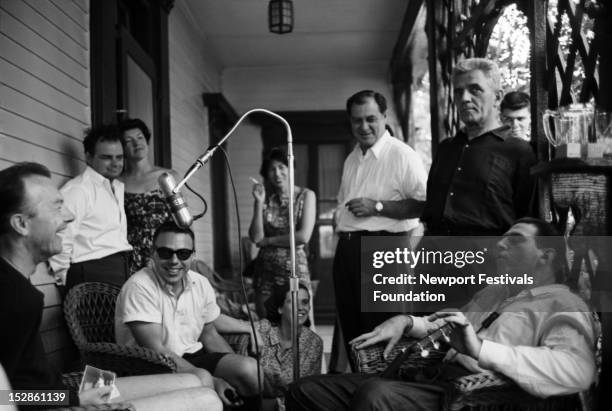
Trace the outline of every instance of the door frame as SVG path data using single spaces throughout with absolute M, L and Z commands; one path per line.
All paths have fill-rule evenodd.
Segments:
M 119 23 L 119 2 L 131 0 L 106 0 L 104 1 L 92 1 L 90 5 L 90 26 L 91 108 L 92 126 L 117 122 L 120 118 L 123 103 L 119 89 L 122 85 L 120 80 L 124 77 L 124 38 L 121 34 L 122 27 Z M 147 55 L 155 67 L 156 86 L 153 91 L 154 121 L 152 133 L 155 137 L 155 161 L 157 165 L 172 168 L 171 153 L 169 85 L 168 17 L 174 2 L 169 0 L 146 0 L 152 9 L 150 34 L 151 50 Z

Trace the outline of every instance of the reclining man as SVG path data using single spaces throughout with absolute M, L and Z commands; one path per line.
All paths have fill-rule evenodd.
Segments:
M 498 242 L 497 273 L 526 273 L 532 275 L 533 284 L 524 286 L 490 286 L 482 290 L 460 311 L 441 311 L 426 317 L 399 315 L 387 320 L 370 332 L 351 340 L 358 350 L 380 342 L 388 342 L 384 351 L 385 358 L 403 334 L 413 337 L 422 337 L 445 323 L 451 322 L 459 327 L 451 334 L 451 345 L 459 354 L 451 350 L 447 357 L 450 362 L 441 367 L 441 374 L 430 383 L 420 383 L 382 379 L 361 374 L 322 376 L 303 379 L 291 385 L 287 397 L 288 410 L 384 410 L 411 409 L 438 410 L 442 402 L 443 388 L 448 381 L 459 376 L 489 370 L 504 374 L 529 393 L 541 397 L 569 394 L 587 389 L 594 380 L 596 372 L 593 348 L 597 337 L 596 326 L 587 305 L 565 285 L 565 243 L 552 226 L 538 219 L 525 217 L 516 221 Z M 499 318 L 491 317 L 491 313 L 499 313 Z
M 217 332 L 238 333 L 250 333 L 249 324 L 221 314 L 213 288 L 205 277 L 189 269 L 194 251 L 194 235 L 193 230 L 180 228 L 172 221 L 161 225 L 156 231 L 153 238 L 152 266 L 144 268 L 134 274 L 124 285 L 118 298 L 115 315 L 116 338 L 119 344 L 132 345 L 138 344 L 168 355 L 176 361 L 179 371 L 188 372 L 196 367 L 208 370 L 215 377 L 215 389 L 226 405 L 237 405 L 224 393 L 235 388 L 244 403 L 244 408 L 250 410 L 256 406 L 258 397 L 257 361 L 253 358 L 234 354 L 230 346 Z
M 38 163 L 20 163 L 0 171 L 0 275 L 0 361 L 14 390 L 67 390 L 61 380 L 60 374 L 54 371 L 47 360 L 39 331 L 43 307 L 43 294 L 31 284 L 30 278 L 39 263 L 62 251 L 62 240 L 59 235 L 73 218 L 64 206 L 62 196 L 52 181 L 50 171 Z M 197 370 L 190 374 L 168 374 L 117 378 L 115 383 L 121 395 L 110 402 L 128 401 L 139 410 L 194 410 L 199 409 L 222 410 L 222 403 L 212 389 L 213 382 L 210 374 L 203 370 Z M 111 385 L 83 390 L 79 393 L 69 391 L 70 405 L 102 404 L 109 401 Z

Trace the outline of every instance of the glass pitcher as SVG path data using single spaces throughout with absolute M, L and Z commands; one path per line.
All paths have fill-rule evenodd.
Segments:
M 558 147 L 565 144 L 576 143 L 582 146 L 586 145 L 588 141 L 589 131 L 593 116 L 593 111 L 592 107 L 582 104 L 573 104 L 568 106 L 562 107 L 557 110 L 546 110 L 543 115 L 543 126 L 545 133 L 547 139 L 553 147 Z
M 568 144 L 568 134 L 570 121 L 562 116 L 562 113 L 556 110 L 546 110 L 543 115 L 543 126 L 546 138 L 553 147 L 557 147 L 563 144 Z M 554 128 L 551 128 L 551 117 L 553 125 Z
M 584 104 L 573 104 L 562 108 L 561 109 L 563 117 L 570 120 L 568 135 L 567 134 L 568 143 L 573 143 L 586 144 L 589 140 L 589 129 L 592 123 L 593 115 L 593 110 L 592 106 Z

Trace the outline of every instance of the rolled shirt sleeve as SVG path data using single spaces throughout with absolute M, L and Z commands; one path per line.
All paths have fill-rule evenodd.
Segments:
M 596 370 L 594 356 L 589 339 L 575 327 L 568 323 L 563 323 L 552 327 L 542 341 L 542 346 L 537 347 L 521 346 L 511 346 L 484 339 L 478 358 L 479 365 L 483 368 L 501 373 L 508 377 L 529 393 L 539 397 L 566 394 L 582 391 L 588 388 L 594 382 Z
M 137 321 L 162 324 L 162 315 L 158 293 L 153 289 L 145 287 L 137 283 L 133 282 L 131 283 L 126 283 L 122 290 L 118 303 L 118 308 L 117 312 L 120 317 L 120 321 L 125 324 Z

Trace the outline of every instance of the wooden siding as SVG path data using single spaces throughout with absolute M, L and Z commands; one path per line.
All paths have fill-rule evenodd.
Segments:
M 89 52 L 89 0 L 0 0 L 0 126 L 0 169 L 20 161 L 36 161 L 44 164 L 52 170 L 54 182 L 59 185 L 82 170 L 83 164 L 82 146 L 81 142 L 84 129 L 90 125 Z M 64 323 L 60 295 L 51 277 L 41 265 L 30 280 L 45 296 L 45 305 L 41 330 L 44 346 L 52 363 L 61 368 L 72 365 L 75 353 Z
M 205 151 L 209 143 L 209 137 L 207 111 L 202 100 L 202 93 L 218 91 L 220 82 L 218 69 L 211 53 L 205 52 L 205 47 L 188 10 L 182 2 L 178 2 L 169 17 L 169 51 L 170 107 L 172 145 L 172 167 L 182 176 L 198 156 Z M 211 216 L 210 210 L 203 218 L 195 222 L 193 227 L 196 235 L 196 257 L 205 260 L 211 267 L 213 263 L 213 246 Z M 188 183 L 205 198 L 211 207 L 210 176 L 210 167 L 204 166 Z M 201 201 L 184 188 L 183 193 L 193 215 L 199 213 L 203 208 Z
M 228 141 L 228 149 L 237 195 L 241 229 L 241 237 L 248 236 L 248 231 L 253 213 L 252 182 L 249 177 L 262 181 L 259 171 L 261 164 L 263 146 L 261 136 L 261 128 L 246 119 Z M 236 272 L 240 265 L 240 254 L 241 250 L 237 228 L 236 207 L 231 190 L 228 202 L 228 210 L 230 237 L 230 245 L 232 264 Z M 228 190 L 232 189 L 228 180 Z

